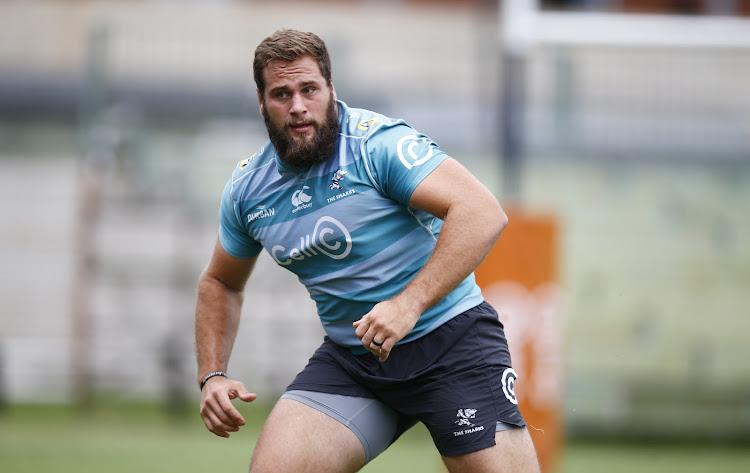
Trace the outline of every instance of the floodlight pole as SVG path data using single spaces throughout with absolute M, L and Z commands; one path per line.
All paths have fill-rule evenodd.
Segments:
M 517 202 L 520 200 L 522 173 L 522 162 L 524 154 L 525 124 L 525 90 L 528 51 L 532 42 L 534 24 L 539 5 L 537 0 L 498 0 L 499 22 L 499 42 L 501 54 L 502 80 L 502 103 L 500 114 L 502 136 L 501 147 L 502 173 L 502 191 L 504 199 Z

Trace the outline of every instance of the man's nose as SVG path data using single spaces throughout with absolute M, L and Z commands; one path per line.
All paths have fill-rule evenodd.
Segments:
M 291 102 L 290 113 L 294 115 L 301 115 L 306 113 L 307 111 L 305 102 L 301 94 L 293 94 L 291 98 Z

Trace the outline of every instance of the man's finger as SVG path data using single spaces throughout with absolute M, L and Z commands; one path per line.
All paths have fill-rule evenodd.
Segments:
M 201 410 L 201 416 L 209 429 L 213 431 L 213 427 L 221 425 L 225 425 L 229 426 L 235 423 L 231 418 L 218 407 L 207 406 L 205 409 Z
M 363 338 L 366 334 L 369 328 L 369 324 L 362 318 L 352 324 L 355 326 L 355 334 L 361 341 Z
M 386 335 L 381 332 L 380 334 L 378 329 L 373 324 L 369 328 L 361 340 L 365 346 L 370 346 L 371 344 L 379 348 L 385 340 Z
M 231 425 L 235 425 L 239 426 L 247 424 L 246 423 L 243 417 L 240 413 L 234 406 L 228 398 L 219 399 L 219 404 L 220 410 L 222 415 L 218 416 L 223 420 L 224 423 Z
M 389 337 L 385 340 L 380 348 L 380 351 L 378 355 L 381 362 L 386 361 L 394 345 L 392 338 Z
M 236 431 L 240 428 L 231 426 L 224 424 L 213 412 L 209 412 L 204 418 L 204 422 L 209 431 L 220 437 L 229 438 L 229 431 Z
M 245 402 L 250 402 L 254 401 L 257 397 L 256 393 L 249 392 L 246 388 L 245 390 L 244 385 L 241 390 L 238 392 L 238 396 L 237 397 L 241 400 Z
M 230 389 L 229 394 L 230 399 L 238 398 L 246 402 L 254 401 L 257 396 L 255 393 L 252 393 L 247 390 L 243 383 L 239 382 L 235 382 L 237 384 Z
M 222 423 L 229 424 L 233 424 L 234 422 L 228 409 L 225 407 L 224 402 L 228 403 L 231 410 L 233 407 L 230 401 L 223 395 L 220 394 L 209 397 L 205 402 L 204 409 L 207 413 L 213 413 Z

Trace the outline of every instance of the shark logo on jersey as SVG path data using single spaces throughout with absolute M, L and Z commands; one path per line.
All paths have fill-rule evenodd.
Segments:
M 329 189 L 334 190 L 343 190 L 343 188 L 339 183 L 339 181 L 343 180 L 345 175 L 347 174 L 347 170 L 338 169 L 340 170 L 337 170 L 332 179 L 332 184 L 329 185 Z
M 397 154 L 403 165 L 408 169 L 423 164 L 433 156 L 433 151 L 434 143 L 426 137 L 420 138 L 415 135 L 408 135 L 401 138 L 397 144 Z

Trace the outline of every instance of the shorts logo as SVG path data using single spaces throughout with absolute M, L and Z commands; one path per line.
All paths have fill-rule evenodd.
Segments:
M 515 382 L 518 376 L 516 372 L 512 368 L 508 368 L 503 372 L 502 379 L 502 388 L 505 395 L 508 400 L 512 403 L 516 405 L 518 404 L 514 388 Z
M 475 419 L 477 411 L 476 409 L 463 408 L 465 409 L 458 409 L 456 416 L 457 420 L 453 423 L 458 426 L 464 428 L 461 430 L 453 432 L 454 437 L 456 437 L 483 431 L 485 426 L 481 425 L 476 426 L 470 419 Z
M 374 123 L 377 119 L 376 118 L 372 118 L 367 120 L 362 121 L 358 124 L 357 128 L 361 130 L 368 130 Z
M 456 414 L 457 419 L 455 422 L 456 425 L 461 426 L 465 426 L 470 427 L 474 425 L 469 419 L 474 419 L 476 415 L 477 409 L 458 409 L 457 416 Z
M 415 135 L 408 135 L 401 138 L 397 144 L 397 154 L 403 165 L 408 169 L 423 164 L 431 158 L 433 154 L 433 144 L 428 138 L 419 138 Z

